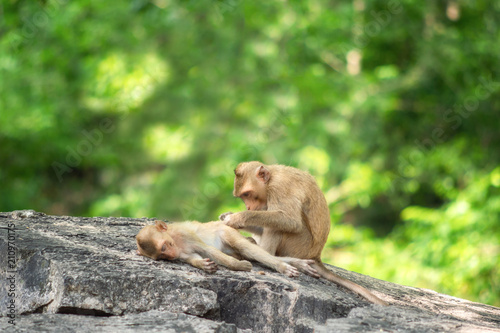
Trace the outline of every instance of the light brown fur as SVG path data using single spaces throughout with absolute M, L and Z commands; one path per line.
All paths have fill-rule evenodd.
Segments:
M 178 259 L 210 273 L 217 271 L 217 263 L 233 270 L 250 271 L 252 267 L 251 263 L 241 258 L 257 261 L 279 272 L 291 277 L 298 276 L 299 272 L 291 264 L 301 267 L 310 267 L 314 262 L 310 260 L 304 260 L 298 259 L 294 262 L 286 262 L 280 258 L 271 255 L 258 246 L 252 243 L 244 237 L 236 230 L 227 226 L 222 222 L 210 222 L 206 223 L 192 222 L 173 223 L 169 224 L 162 221 L 156 221 L 154 225 L 143 227 L 136 237 L 138 254 L 148 257 L 155 260 L 162 259 L 173 260 Z M 314 272 L 313 268 L 308 269 Z
M 309 173 L 295 168 L 281 165 L 265 165 L 259 162 L 254 161 L 239 164 L 235 170 L 235 178 L 233 195 L 242 199 L 247 207 L 247 211 L 222 214 L 220 219 L 233 228 L 246 230 L 252 233 L 258 245 L 273 255 L 284 257 L 285 261 L 293 258 L 310 259 L 314 260 L 313 268 L 317 271 L 311 274 L 310 270 L 305 272 L 314 276 L 320 275 L 361 295 L 376 304 L 388 305 L 385 301 L 378 298 L 365 288 L 341 277 L 328 270 L 321 261 L 321 253 L 326 242 L 330 229 L 330 214 L 326 200 L 315 180 Z

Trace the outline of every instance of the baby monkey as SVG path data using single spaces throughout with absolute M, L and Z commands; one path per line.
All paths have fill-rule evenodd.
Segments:
M 178 259 L 209 273 L 214 273 L 217 269 L 217 264 L 222 265 L 232 270 L 243 271 L 250 271 L 252 267 L 251 262 L 242 259 L 254 260 L 287 276 L 294 277 L 300 275 L 297 269 L 317 277 L 317 271 L 311 267 L 313 260 L 295 259 L 291 262 L 286 263 L 278 257 L 273 256 L 248 240 L 236 230 L 226 225 L 222 222 L 213 222 L 203 223 L 197 222 L 167 223 L 157 220 L 154 225 L 147 226 L 140 230 L 136 238 L 138 250 L 138 254 L 148 257 L 155 260 L 161 259 L 172 260 Z

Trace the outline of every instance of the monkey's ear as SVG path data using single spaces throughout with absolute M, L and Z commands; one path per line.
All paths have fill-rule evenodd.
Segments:
M 155 223 L 156 229 L 160 232 L 166 232 L 168 228 L 168 226 L 165 222 L 158 220 L 156 220 Z
M 270 177 L 270 171 L 266 168 L 264 166 L 260 166 L 257 170 L 257 178 L 266 184 L 269 181 Z
M 240 168 L 236 168 L 235 170 L 234 168 L 234 173 L 237 179 L 238 178 L 242 177 L 242 172 L 238 169 Z

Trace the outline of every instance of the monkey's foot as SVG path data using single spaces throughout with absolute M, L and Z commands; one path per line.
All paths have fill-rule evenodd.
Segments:
M 245 260 L 240 260 L 236 268 L 236 270 L 245 271 L 251 271 L 252 267 L 253 267 L 251 263 L 250 262 Z
M 299 275 L 299 271 L 294 267 L 288 264 L 284 263 L 283 263 L 284 265 L 279 268 L 279 272 L 289 277 L 298 277 Z
M 288 262 L 292 265 L 297 268 L 302 272 L 311 276 L 315 278 L 320 278 L 320 276 L 316 269 L 312 266 L 315 262 L 314 260 L 306 259 L 299 259 L 293 258 Z

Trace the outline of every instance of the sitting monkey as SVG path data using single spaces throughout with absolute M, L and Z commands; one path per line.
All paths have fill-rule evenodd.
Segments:
M 295 259 L 287 263 L 276 257 L 271 255 L 263 249 L 249 241 L 236 230 L 227 226 L 222 222 L 215 222 L 201 223 L 197 222 L 167 223 L 157 220 L 154 225 L 149 225 L 140 230 L 136 238 L 138 250 L 138 254 L 148 257 L 155 260 L 162 259 L 173 260 L 178 259 L 212 274 L 217 270 L 217 263 L 233 270 L 250 271 L 252 267 L 251 263 L 241 258 L 257 261 L 277 271 L 290 277 L 295 277 L 299 275 L 297 268 L 312 275 L 317 276 L 316 270 L 309 266 L 315 262 L 311 260 Z
M 328 270 L 321 260 L 321 253 L 326 243 L 330 229 L 330 213 L 326 199 L 314 178 L 308 173 L 298 169 L 282 165 L 266 165 L 260 162 L 254 161 L 239 164 L 235 170 L 234 187 L 233 195 L 244 200 L 247 210 L 242 212 L 222 214 L 220 217 L 227 225 L 237 229 L 243 229 L 252 233 L 259 246 L 272 255 L 276 255 L 286 262 L 295 258 L 310 259 L 315 261 L 311 266 L 316 270 L 316 275 L 338 284 L 364 297 L 375 304 L 388 305 L 386 301 L 381 299 L 365 288 Z

